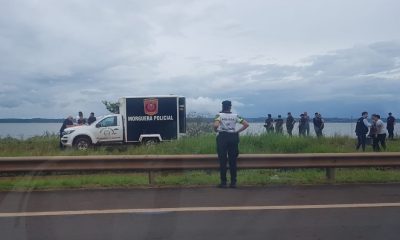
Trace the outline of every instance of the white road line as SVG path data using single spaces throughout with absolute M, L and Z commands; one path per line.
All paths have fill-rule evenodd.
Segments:
M 332 209 L 355 208 L 377 208 L 400 207 L 400 203 L 362 203 L 358 204 L 338 204 L 316 205 L 303 205 L 271 206 L 238 206 L 216 207 L 186 207 L 172 208 L 128 209 L 117 209 L 95 210 L 60 211 L 34 212 L 20 212 L 0 213 L 0 218 L 25 217 L 52 216 L 60 216 L 83 215 L 115 214 L 131 214 L 154 213 L 186 212 L 209 212 L 216 211 L 214 212 L 223 211 L 246 211 L 269 210 L 293 210 L 316 209 Z

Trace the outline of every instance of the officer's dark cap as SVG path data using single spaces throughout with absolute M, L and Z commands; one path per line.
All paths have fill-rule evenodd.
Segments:
M 231 107 L 232 105 L 231 101 L 227 100 L 226 100 L 222 102 L 222 105 L 225 107 Z

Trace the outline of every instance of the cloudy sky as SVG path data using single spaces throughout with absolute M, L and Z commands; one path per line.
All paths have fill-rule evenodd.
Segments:
M 248 117 L 264 116 L 268 113 L 279 114 L 291 111 L 297 114 L 303 111 L 321 111 L 324 116 L 357 117 L 362 110 L 384 114 L 390 111 L 400 114 L 400 13 L 400 0 L 257 0 L 203 0 L 199 1 L 183 0 L 168 1 L 118 0 L 0 0 L 0 118 L 17 117 L 63 117 L 81 110 L 86 114 L 92 110 L 99 115 L 107 113 L 100 100 L 115 101 L 122 96 L 168 94 L 178 94 L 186 96 L 188 110 L 200 113 L 213 113 L 219 109 L 221 100 L 230 99 L 234 101 L 235 110 Z

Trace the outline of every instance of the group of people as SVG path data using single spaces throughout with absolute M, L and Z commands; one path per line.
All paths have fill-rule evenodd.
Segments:
M 96 121 L 95 113 L 91 112 L 88 118 L 84 118 L 83 113 L 84 112 L 79 111 L 76 120 L 71 116 L 69 116 L 64 120 L 62 125 L 60 129 L 60 135 L 59 133 L 60 139 L 60 148 L 63 149 L 64 147 L 62 143 L 61 142 L 62 134 L 66 128 L 72 127 L 78 125 L 86 125 L 84 124 L 90 125 L 94 122 Z
M 389 113 L 386 121 L 386 130 L 385 125 L 381 118 L 380 114 L 372 114 L 371 119 L 371 124 L 368 120 L 368 112 L 363 112 L 361 117 L 357 121 L 355 132 L 358 140 L 356 148 L 358 151 L 361 147 L 363 151 L 365 151 L 368 139 L 372 139 L 372 146 L 374 151 L 381 151 L 381 149 L 386 150 L 386 143 L 387 131 L 389 134 L 388 138 L 393 141 L 394 137 L 394 129 L 396 122 L 396 120 L 392 113 Z
M 228 187 L 227 182 L 227 164 L 229 164 L 229 168 L 231 180 L 229 187 L 236 188 L 237 176 L 237 158 L 239 154 L 238 143 L 239 145 L 239 133 L 243 131 L 249 127 L 249 123 L 237 114 L 231 112 L 232 105 L 231 101 L 222 101 L 222 111 L 215 116 L 214 123 L 214 130 L 218 133 L 216 141 L 217 145 L 217 150 L 220 167 L 220 183 L 217 187 L 224 188 Z M 368 112 L 363 112 L 361 117 L 357 120 L 356 133 L 358 138 L 357 151 L 361 147 L 364 152 L 367 139 L 367 134 L 372 138 L 374 151 L 379 151 L 386 148 L 386 130 L 389 131 L 389 139 L 394 139 L 394 128 L 396 120 L 390 112 L 387 121 L 386 129 L 384 123 L 381 119 L 380 115 L 376 114 L 372 114 L 372 123 L 368 123 Z M 283 129 L 284 121 L 280 115 L 275 121 L 270 114 L 269 113 L 264 125 L 268 133 L 283 133 Z M 300 115 L 299 124 L 299 130 L 300 136 L 309 135 L 310 119 L 306 112 Z M 324 121 L 320 113 L 316 113 L 313 122 L 315 131 L 317 136 L 321 138 L 324 127 Z M 287 132 L 291 136 L 296 121 L 289 111 L 286 121 Z M 241 128 L 237 130 L 236 124 L 242 124 Z
M 271 114 L 268 114 L 267 118 L 265 121 L 264 127 L 266 128 L 267 133 L 272 133 L 283 134 L 283 130 L 284 120 L 281 115 L 278 115 L 278 118 L 274 120 Z M 298 120 L 299 136 L 310 136 L 310 118 L 307 112 L 303 112 Z M 321 114 L 317 112 L 314 117 L 313 120 L 314 129 L 317 137 L 323 137 L 324 121 Z M 286 120 L 286 129 L 289 136 L 292 136 L 296 121 L 294 117 L 292 116 L 291 112 L 288 112 Z

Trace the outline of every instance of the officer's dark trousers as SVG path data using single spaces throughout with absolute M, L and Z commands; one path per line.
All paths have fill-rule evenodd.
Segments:
M 381 150 L 379 144 L 380 143 L 382 148 L 385 150 L 386 148 L 386 134 L 379 134 L 373 138 L 373 150 L 375 151 L 379 151 Z
M 360 147 L 361 146 L 362 146 L 362 150 L 365 151 L 366 141 L 366 135 L 364 134 L 360 134 L 358 135 L 357 136 L 358 142 L 356 147 L 357 151 Z
M 234 133 L 220 132 L 217 137 L 217 151 L 219 160 L 220 168 L 220 179 L 222 184 L 227 184 L 227 179 L 226 175 L 227 171 L 227 164 L 229 161 L 229 166 L 231 178 L 231 184 L 236 184 L 237 168 L 237 159 L 239 152 L 238 146 L 239 142 L 239 133 Z
M 289 136 L 292 136 L 293 127 L 287 127 L 287 132 Z
M 388 138 L 392 140 L 393 140 L 394 136 L 394 127 L 387 127 L 388 133 L 389 134 Z

